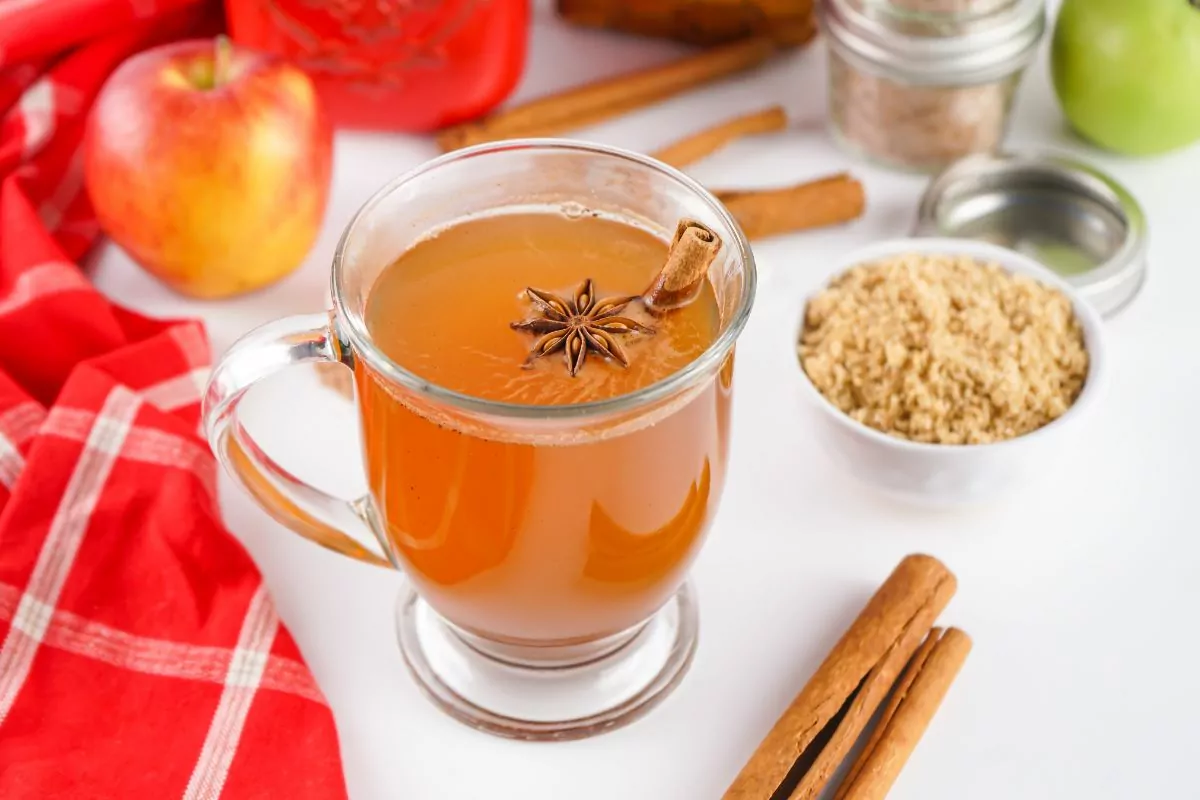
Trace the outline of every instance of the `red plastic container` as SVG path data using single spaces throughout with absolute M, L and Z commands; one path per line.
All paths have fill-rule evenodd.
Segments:
M 296 62 L 310 74 L 334 123 L 344 127 L 424 132 L 478 116 L 502 102 L 514 88 L 524 66 L 529 26 L 528 0 L 225 0 L 230 37 L 241 45 L 271 52 Z

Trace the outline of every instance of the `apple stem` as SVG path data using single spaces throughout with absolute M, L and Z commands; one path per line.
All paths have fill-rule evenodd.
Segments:
M 227 79 L 232 57 L 232 44 L 226 35 L 218 35 L 215 40 L 212 83 L 213 89 L 222 86 Z

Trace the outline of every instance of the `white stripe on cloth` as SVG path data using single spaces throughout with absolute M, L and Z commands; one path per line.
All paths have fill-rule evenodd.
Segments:
M 55 610 L 42 642 L 43 646 L 51 647 L 131 671 L 173 678 L 221 684 L 229 671 L 233 651 L 228 648 L 188 644 L 132 634 L 60 609 Z M 264 670 L 260 688 L 290 694 L 322 705 L 326 702 L 305 666 L 298 661 L 271 654 Z M 22 593 L 18 587 L 0 582 L 0 621 L 12 621 Z
M 279 620 L 264 585 L 260 585 L 249 605 L 225 679 L 225 686 L 193 772 L 184 793 L 184 800 L 215 800 L 221 794 L 255 695 L 260 685 L 272 644 L 279 628 Z
M 200 402 L 211 369 L 207 367 L 198 367 L 188 372 L 143 389 L 141 393 L 146 401 L 164 411 L 170 411 Z
M 0 432 L 12 441 L 18 448 L 24 445 L 34 438 L 46 417 L 46 411 L 40 404 L 31 400 L 16 404 L 0 414 Z
M 5 434 L 2 428 L 0 428 L 0 483 L 11 492 L 25 466 L 25 461 L 16 443 Z
M 42 77 L 24 91 L 17 103 L 17 112 L 21 115 L 25 130 L 25 141 L 21 154 L 28 160 L 50 140 L 54 133 L 54 84 L 49 77 Z
M 38 80 L 22 93 L 15 110 L 21 114 L 25 134 L 22 152 L 24 158 L 28 159 L 37 153 L 53 134 L 55 125 L 55 108 L 54 85 L 51 79 L 47 76 Z
M 0 483 L 11 490 L 26 462 L 19 449 L 39 434 L 50 435 L 73 441 L 85 441 L 93 426 L 97 413 L 78 409 L 54 407 L 48 416 L 40 404 L 31 401 L 21 403 L 0 414 Z M 179 469 L 195 474 L 209 497 L 216 498 L 217 469 L 210 451 L 204 446 L 188 438 L 153 428 L 135 426 L 127 436 L 120 457 Z M 155 385 L 141 393 L 143 398 L 165 411 L 198 402 L 209 369 L 197 368 L 188 373 Z
M 194 475 L 210 498 L 217 499 L 217 472 L 215 460 L 207 447 L 186 437 L 154 428 L 135 426 L 129 431 L 119 457 L 125 459 L 183 470 Z M 74 441 L 82 441 L 94 423 L 95 412 L 56 406 L 52 409 L 38 433 Z
M 12 490 L 25 466 L 25 460 L 20 448 L 34 437 L 46 414 L 41 405 L 34 401 L 25 401 L 17 404 L 0 414 L 0 483 Z
M 5 719 L 25 682 L 39 645 L 47 631 L 58 599 L 69 574 L 93 512 L 141 403 L 135 394 L 118 385 L 110 392 L 92 426 L 49 527 L 27 586 L 17 605 L 9 630 L 0 649 L 0 726 Z
M 83 187 L 84 178 L 83 159 L 83 148 L 79 148 L 72 156 L 67 165 L 63 175 L 54 190 L 41 204 L 38 209 L 38 215 L 46 229 L 53 233 L 60 227 L 67 209 L 75 201 Z
M 40 264 L 25 270 L 16 278 L 11 289 L 5 297 L 0 298 L 0 315 L 10 314 L 25 307 L 35 300 L 51 295 L 73 291 L 91 291 L 92 287 L 76 266 L 66 261 L 57 261 Z
M 177 325 L 169 329 L 169 333 L 188 365 L 193 368 L 206 367 L 210 364 L 210 353 L 207 341 L 200 328 L 195 325 Z

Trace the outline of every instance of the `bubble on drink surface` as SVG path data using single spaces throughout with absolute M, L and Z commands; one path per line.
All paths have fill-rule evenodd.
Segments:
M 560 204 L 560 211 L 567 219 L 580 219 L 589 216 L 592 212 L 588 207 L 573 201 Z

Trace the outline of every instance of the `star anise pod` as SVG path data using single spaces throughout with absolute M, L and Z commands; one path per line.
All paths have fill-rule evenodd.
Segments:
M 626 367 L 630 363 L 617 337 L 635 333 L 651 334 L 654 330 L 627 317 L 618 316 L 637 295 L 596 300 L 593 283 L 589 277 L 576 288 L 571 298 L 564 298 L 552 293 L 530 287 L 525 290 L 539 316 L 510 324 L 515 329 L 539 334 L 525 363 L 527 368 L 538 358 L 563 350 L 569 374 L 575 376 L 585 362 L 588 351 L 593 351 Z

